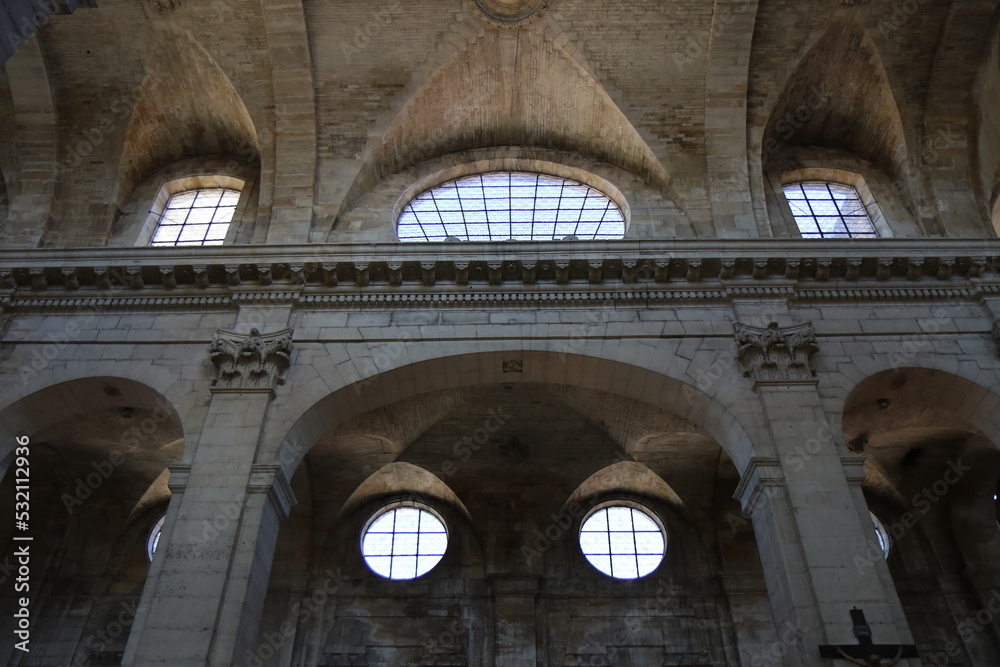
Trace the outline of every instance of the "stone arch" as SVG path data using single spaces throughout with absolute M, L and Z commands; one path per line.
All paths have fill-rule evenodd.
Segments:
M 580 485 L 566 501 L 567 506 L 573 503 L 584 503 L 600 496 L 617 493 L 637 494 L 655 498 L 680 510 L 684 508 L 684 502 L 667 482 L 643 464 L 632 461 L 620 461 L 598 471 Z
M 29 394 L 0 410 L 1 452 L 18 444 L 14 436 L 27 437 L 31 501 L 29 527 L 37 548 L 32 547 L 32 591 L 45 591 L 33 606 L 33 638 L 43 644 L 68 627 L 83 639 L 113 622 L 120 622 L 113 639 L 102 648 L 82 641 L 79 648 L 91 661 L 103 661 L 123 650 L 149 569 L 145 546 L 147 524 L 136 521 L 132 512 L 153 482 L 183 455 L 182 427 L 177 409 L 160 393 L 146 384 L 119 377 L 97 376 L 56 383 Z M 8 474 L 0 483 L 4 498 L 14 499 L 14 475 Z M 18 542 L 4 540 L 0 547 L 0 559 L 9 559 Z M 7 610 L 12 590 L 0 599 L 0 606 Z M 129 610 L 123 622 L 116 621 L 121 610 Z M 78 610 L 69 617 L 64 611 L 71 606 Z
M 934 428 L 978 434 L 995 445 L 1000 445 L 1000 397 L 993 391 L 973 381 L 945 371 L 921 367 L 902 367 L 872 374 L 856 385 L 846 398 L 843 411 L 845 437 L 849 443 L 862 435 L 862 422 L 876 425 L 865 428 L 870 438 L 882 433 L 907 429 L 916 430 Z
M 333 392 L 301 413 L 270 455 L 290 477 L 304 456 L 323 435 L 334 431 L 350 418 L 412 396 L 436 391 L 451 390 L 478 384 L 499 384 L 507 380 L 523 383 L 566 385 L 603 391 L 634 399 L 668 410 L 674 405 L 684 405 L 686 418 L 700 427 L 720 444 L 741 472 L 754 455 L 754 448 L 743 425 L 728 407 L 709 395 L 679 380 L 626 363 L 574 354 L 569 355 L 552 352 L 522 351 L 523 369 L 519 375 L 504 377 L 501 364 L 510 352 L 491 352 L 439 358 L 414 363 L 388 371 Z M 420 378 L 420 390 L 416 389 L 415 378 Z
M 763 129 L 760 158 L 764 183 L 781 177 L 771 172 L 777 167 L 787 166 L 787 154 L 807 148 L 818 148 L 843 152 L 858 157 L 858 168 L 870 163 L 891 178 L 897 177 L 907 157 L 907 143 L 899 109 L 877 46 L 863 25 L 855 21 L 843 20 L 830 23 L 814 43 L 810 45 L 776 97 Z M 769 208 L 775 209 L 773 188 L 765 186 L 765 195 Z M 778 237 L 788 232 L 777 230 Z
M 224 188 L 240 191 L 240 199 L 233 217 L 227 242 L 250 243 L 253 239 L 258 216 L 260 188 L 260 167 L 258 162 L 249 162 L 237 155 L 223 156 L 216 155 L 182 160 L 161 169 L 135 185 L 129 198 L 112 228 L 107 245 L 148 245 L 161 213 L 171 195 L 187 190 L 206 188 Z
M 164 28 L 157 32 L 151 59 L 126 130 L 118 176 L 117 205 L 122 208 L 136 186 L 157 170 L 185 159 L 211 155 L 232 156 L 243 162 L 259 165 L 260 144 L 257 131 L 240 95 L 216 61 L 189 32 Z M 178 88 L 188 93 L 180 96 L 174 93 Z
M 183 429 L 181 436 L 189 446 L 184 449 L 183 460 L 189 460 L 192 455 L 191 444 L 197 442 L 206 408 L 200 402 L 196 383 L 180 379 L 164 367 L 132 362 L 80 361 L 70 370 L 58 365 L 47 366 L 21 376 L 22 391 L 0 392 L 0 436 L 9 440 L 19 433 L 18 428 L 31 426 L 31 422 L 24 423 L 23 417 L 15 417 L 14 407 L 28 405 L 28 400 L 38 407 L 38 414 L 46 414 L 48 409 L 44 400 L 39 400 L 39 396 L 59 396 L 61 401 L 90 406 L 92 401 L 100 401 L 103 394 L 101 379 L 118 380 L 135 389 L 147 405 L 168 404 L 170 412 Z M 82 391 L 77 399 L 72 391 L 65 391 L 78 386 L 89 387 L 92 391 Z M 210 379 L 205 379 L 204 390 L 207 395 Z M 91 317 L 93 313 L 80 313 L 81 318 Z M 30 360 L 20 369 L 30 368 Z M 5 444 L 0 444 L 0 451 L 4 451 Z M 51 389 L 53 394 L 42 394 Z
M 76 438 L 92 439 L 95 445 L 120 445 L 126 448 L 172 445 L 172 450 L 179 460 L 181 447 L 176 446 L 184 434 L 179 413 L 166 396 L 146 384 L 122 377 L 95 376 L 57 382 L 39 389 L 0 409 L 0 427 L 4 432 L 0 452 L 4 456 L 13 449 L 15 436 L 65 432 Z M 102 419 L 117 416 L 118 428 L 113 430 L 114 439 L 100 432 Z M 69 426 L 75 420 L 80 420 L 77 426 Z
M 342 210 L 340 226 L 328 229 L 326 240 L 330 242 L 342 240 L 345 234 L 363 233 L 365 238 L 389 242 L 397 242 L 395 224 L 404 205 L 414 196 L 433 186 L 455 177 L 492 171 L 528 171 L 569 178 L 588 184 L 608 195 L 622 208 L 628 222 L 626 238 L 649 238 L 661 233 L 663 223 L 669 225 L 682 237 L 695 236 L 695 231 L 688 212 L 675 203 L 679 199 L 669 185 L 667 196 L 625 168 L 581 154 L 535 146 L 490 146 L 436 156 L 407 167 L 384 178 Z M 654 220 L 643 214 L 632 216 L 631 206 L 640 202 L 645 206 L 657 206 L 662 215 Z
M 413 92 L 377 140 L 367 148 L 365 162 L 344 199 L 334 229 L 367 191 L 384 179 L 420 162 L 463 150 L 496 146 L 546 147 L 568 152 L 624 168 L 665 193 L 669 191 L 669 176 L 644 139 L 595 78 L 564 45 L 552 39 L 548 32 L 531 27 L 514 32 L 480 29 L 473 40 L 462 39 L 468 43 L 440 63 Z M 545 82 L 570 81 L 572 85 L 551 86 Z M 443 116 L 450 118 L 446 126 L 436 121 Z
M 446 483 L 425 469 L 407 462 L 396 461 L 388 464 L 374 473 L 358 487 L 354 491 L 345 502 L 340 511 L 341 516 L 353 511 L 359 506 L 381 497 L 403 494 L 437 500 L 451 505 L 457 508 L 471 520 L 467 508 Z
M 57 111 L 43 51 L 37 38 L 27 40 L 17 54 L 10 58 L 5 67 L 10 92 L 14 117 L 8 120 L 18 129 L 11 141 L 15 159 L 4 165 L 9 199 L 7 218 L 0 234 L 0 240 L 6 245 L 33 247 L 39 245 L 50 225 L 57 179 L 60 175 L 58 167 L 58 148 Z
M 1000 21 L 1000 8 L 993 17 L 993 39 L 980 70 L 976 87 L 974 116 L 975 138 L 973 154 L 975 167 L 977 174 L 976 189 L 980 199 L 980 206 L 985 216 L 991 220 L 994 232 L 1000 236 L 1000 30 L 996 29 Z
M 892 174 L 906 157 L 906 144 L 899 110 L 877 47 L 864 27 L 855 21 L 832 22 L 803 57 L 777 97 L 764 130 L 761 160 L 766 163 L 769 156 L 789 146 L 823 146 L 840 149 L 864 157 Z
M 447 483 L 422 467 L 404 461 L 393 461 L 372 474 L 353 491 L 337 514 L 335 524 L 329 532 L 321 531 L 325 551 L 334 551 L 338 545 L 359 539 L 370 518 L 388 503 L 412 503 L 429 508 L 442 519 L 449 534 L 448 559 L 443 565 L 452 573 L 462 572 L 479 578 L 484 575 L 483 567 L 484 557 L 479 535 L 469 510 Z M 360 559 L 354 550 L 348 550 L 356 572 L 365 572 Z M 351 569 L 351 563 L 344 563 L 346 568 Z
M 994 392 L 974 382 L 943 371 L 917 367 L 905 367 L 876 373 L 862 380 L 848 396 L 844 409 L 844 430 L 851 453 L 865 455 L 863 490 L 866 503 L 884 522 L 893 544 L 888 563 L 904 609 L 913 609 L 929 596 L 946 596 L 956 624 L 988 603 L 987 592 L 1000 575 L 996 557 L 1000 556 L 1000 532 L 997 528 L 992 500 L 1000 473 L 1000 451 L 998 447 L 1000 398 Z M 861 570 L 882 557 L 872 537 L 868 552 L 854 561 Z M 931 632 L 926 618 L 916 614 L 906 614 L 915 636 Z M 959 585 L 939 583 L 941 576 Z
M 995 45 L 996 32 L 1000 15 L 994 3 L 948 3 L 941 6 L 945 13 L 934 25 L 940 26 L 933 63 L 928 81 L 924 114 L 920 128 L 922 144 L 921 164 L 927 175 L 927 190 L 933 193 L 943 235 L 954 237 L 981 237 L 990 230 L 989 215 L 976 216 L 966 212 L 973 210 L 981 188 L 981 176 L 977 173 L 976 162 L 986 157 L 977 148 L 979 144 L 983 105 L 995 104 L 995 97 L 977 99 L 985 68 L 996 68 Z M 990 161 L 987 165 L 995 178 L 995 165 Z

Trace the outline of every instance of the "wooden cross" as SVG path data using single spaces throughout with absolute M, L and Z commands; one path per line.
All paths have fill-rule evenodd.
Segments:
M 863 610 L 854 607 L 850 612 L 854 624 L 853 632 L 858 641 L 857 645 L 819 645 L 820 657 L 845 660 L 845 655 L 854 660 L 860 660 L 854 664 L 877 666 L 883 665 L 881 659 L 889 659 L 915 658 L 919 656 L 915 645 L 890 645 L 874 644 L 872 640 L 872 631 L 865 618 Z M 885 667 L 896 663 L 890 661 Z

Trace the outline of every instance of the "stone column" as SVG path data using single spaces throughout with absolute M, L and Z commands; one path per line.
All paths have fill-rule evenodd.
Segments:
M 536 631 L 536 604 L 539 587 L 539 578 L 530 576 L 505 576 L 497 575 L 490 578 L 493 595 L 494 611 L 495 667 L 520 667 L 537 664 L 536 653 L 537 636 Z
M 195 446 L 191 465 L 171 465 L 171 499 L 157 554 L 147 580 L 122 664 L 127 667 L 208 665 L 230 667 L 243 664 L 257 631 L 279 524 L 294 504 L 294 497 L 279 466 L 254 464 L 258 442 L 275 386 L 290 360 L 291 330 L 262 336 L 255 328 L 248 334 L 218 331 L 209 352 L 218 372 L 205 425 Z
M 856 606 L 864 610 L 878 644 L 913 643 L 885 562 L 869 567 L 859 567 L 857 558 L 869 554 L 870 521 L 862 517 L 837 448 L 834 427 L 826 421 L 810 362 L 818 348 L 811 324 L 780 328 L 773 322 L 763 329 L 736 324 L 737 355 L 743 375 L 753 380 L 772 443 L 761 443 L 757 451 L 773 451 L 773 456 L 755 458 L 744 473 L 736 494 L 748 514 L 752 517 L 778 637 L 768 664 L 803 665 L 829 665 L 829 661 L 819 658 L 819 644 L 856 644 L 849 610 Z

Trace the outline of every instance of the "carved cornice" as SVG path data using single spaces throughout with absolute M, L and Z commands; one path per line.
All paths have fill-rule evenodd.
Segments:
M 278 384 L 284 383 L 281 376 L 289 366 L 292 347 L 292 330 L 288 329 L 269 334 L 262 334 L 255 328 L 247 334 L 218 330 L 210 346 L 210 357 L 217 369 L 217 378 L 213 383 L 212 391 L 270 391 Z
M 546 299 L 575 299 L 588 304 L 610 292 L 615 300 L 665 302 L 690 299 L 713 301 L 768 297 L 818 301 L 973 299 L 1000 291 L 1000 242 L 933 240 L 826 241 L 731 241 L 727 240 L 553 243 L 312 245 L 308 246 L 232 246 L 201 248 L 120 248 L 0 251 L 0 288 L 12 294 L 10 309 L 71 307 L 85 304 L 103 308 L 231 307 L 243 303 L 299 303 L 344 305 L 504 306 L 510 303 L 544 303 Z
M 811 357 L 818 349 L 814 328 L 811 323 L 781 328 L 774 321 L 765 328 L 752 327 L 738 323 L 734 324 L 737 355 L 743 376 L 754 379 L 755 385 L 814 382 L 815 372 L 811 364 Z
M 910 239 L 872 242 L 740 240 L 507 243 L 401 244 L 322 244 L 302 246 L 220 246 L 204 248 L 110 248 L 67 250 L 44 249 L 0 251 L 0 288 L 72 291 L 89 288 L 129 290 L 254 286 L 351 286 L 459 284 L 639 284 L 698 283 L 717 281 L 853 282 L 866 280 L 910 282 L 982 278 L 985 274 L 1000 277 L 1000 242 L 996 240 L 964 241 Z

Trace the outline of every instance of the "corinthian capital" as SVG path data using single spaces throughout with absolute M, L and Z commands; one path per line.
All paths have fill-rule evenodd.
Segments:
M 292 330 L 288 329 L 269 334 L 261 334 L 255 327 L 247 334 L 219 330 L 213 339 L 210 349 L 210 357 L 217 369 L 216 389 L 231 390 L 271 390 L 276 385 L 284 382 L 281 376 L 288 367 L 292 348 Z
M 811 323 L 780 329 L 774 321 L 765 328 L 758 328 L 736 323 L 734 327 L 737 356 L 743 375 L 751 378 L 757 383 L 789 383 L 811 381 L 814 375 L 810 357 L 818 350 L 814 329 Z

